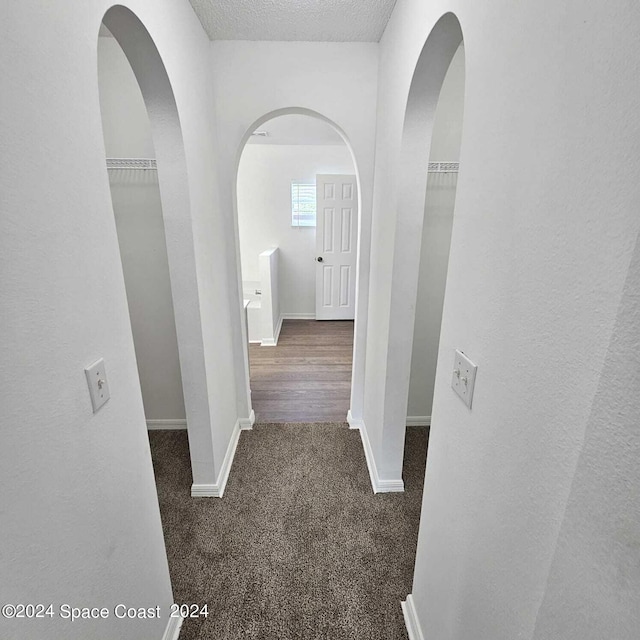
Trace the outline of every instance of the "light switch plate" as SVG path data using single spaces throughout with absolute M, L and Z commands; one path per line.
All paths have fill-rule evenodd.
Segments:
M 471 408 L 477 370 L 477 366 L 462 352 L 456 349 L 454 364 L 454 368 L 452 378 L 452 387 L 469 408 Z
M 107 401 L 110 397 L 110 392 L 103 358 L 100 359 L 85 369 L 85 372 L 88 384 L 93 407 L 93 413 L 97 412 Z

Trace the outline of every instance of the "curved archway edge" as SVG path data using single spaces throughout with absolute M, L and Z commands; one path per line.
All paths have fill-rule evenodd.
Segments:
M 213 447 L 211 421 L 212 413 L 207 386 L 205 353 L 202 322 L 199 305 L 199 294 L 186 157 L 177 105 L 169 77 L 161 56 L 149 32 L 133 11 L 122 5 L 114 5 L 106 11 L 102 21 L 120 45 L 135 75 L 147 109 L 155 149 L 165 231 L 181 373 L 182 379 L 194 485 L 216 485 L 217 474 Z
M 238 288 L 241 297 L 242 288 L 238 220 L 237 180 L 241 157 L 247 143 L 253 132 L 265 123 L 278 117 L 290 115 L 301 115 L 310 117 L 324 122 L 338 133 L 343 140 L 350 154 L 356 176 L 358 196 L 358 206 L 356 276 L 356 316 L 354 324 L 354 347 L 352 369 L 351 396 L 351 406 L 353 406 L 355 395 L 362 395 L 362 381 L 358 381 L 356 377 L 359 370 L 364 368 L 356 366 L 356 360 L 359 356 L 357 349 L 358 342 L 356 334 L 364 329 L 359 327 L 358 314 L 358 301 L 360 294 L 361 256 L 362 198 L 361 178 L 357 159 L 352 145 L 346 132 L 335 122 L 317 111 L 303 107 L 290 106 L 270 111 L 254 121 L 246 130 L 241 139 L 234 162 L 232 194 L 234 227 L 236 246 Z M 244 342 L 247 394 L 250 398 L 248 366 L 248 347 Z M 243 334 L 246 329 L 243 325 L 247 320 L 242 316 Z
M 463 40 L 462 28 L 454 13 L 447 13 L 434 25 L 419 55 L 409 89 L 402 133 L 401 149 L 397 175 L 397 212 L 389 302 L 390 308 L 384 379 L 383 412 L 378 427 L 381 433 L 377 454 L 381 480 L 403 491 L 402 470 L 406 422 L 422 234 L 426 198 L 428 166 L 435 113 L 442 85 L 452 59 Z

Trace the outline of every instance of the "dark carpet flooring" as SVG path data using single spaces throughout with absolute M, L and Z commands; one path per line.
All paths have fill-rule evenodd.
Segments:
M 187 436 L 185 431 L 153 431 L 149 433 L 175 602 L 208 604 L 210 617 L 185 620 L 179 640 L 407 640 L 400 603 L 411 590 L 418 531 L 428 432 L 425 428 L 407 428 L 404 474 L 406 492 L 373 495 L 359 434 L 340 422 L 307 424 L 263 424 L 242 432 L 224 498 L 192 498 Z

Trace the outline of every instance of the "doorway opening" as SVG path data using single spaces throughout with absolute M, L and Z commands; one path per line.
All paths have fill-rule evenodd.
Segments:
M 118 42 L 103 24 L 98 42 L 98 71 L 101 109 L 108 175 L 119 246 L 144 410 L 148 429 L 186 429 L 186 417 L 172 294 L 160 189 L 150 122 L 141 91 L 127 57 Z
M 97 38 L 97 70 L 100 108 L 108 178 L 143 407 L 147 430 L 187 430 L 187 411 L 183 373 L 187 365 L 179 349 L 180 339 L 184 340 L 184 324 L 180 335 L 172 290 L 172 260 L 168 250 L 169 228 L 165 229 L 165 217 L 174 214 L 178 201 L 188 210 L 188 190 L 186 186 L 186 164 L 173 93 L 160 56 L 146 28 L 132 12 L 117 4 L 105 13 Z M 178 159 L 167 181 L 158 170 L 161 158 L 168 152 Z M 158 122 L 159 112 L 163 113 L 162 126 Z
M 426 441 L 428 445 L 433 419 L 433 400 L 436 389 L 436 371 L 440 349 L 440 337 L 454 218 L 460 159 L 464 105 L 465 73 L 464 41 L 458 20 L 453 14 L 445 14 L 435 26 L 425 44 L 414 73 L 407 106 L 403 134 L 400 209 L 416 235 L 412 249 L 407 252 L 403 276 L 416 295 L 404 329 L 411 335 L 410 348 L 401 353 L 399 361 L 406 384 L 403 396 L 406 400 L 403 408 L 404 438 L 406 443 L 421 442 L 414 430 L 427 428 Z M 403 330 L 396 320 L 394 331 Z M 407 193 L 408 186 L 413 185 L 413 193 Z
M 451 240 L 459 164 L 464 102 L 464 78 L 465 70 L 464 47 L 462 43 L 454 55 L 442 84 L 435 113 L 430 149 L 423 225 L 422 230 L 419 270 L 406 422 L 407 426 L 430 426 L 446 282 Z
M 246 322 L 252 405 L 258 422 L 291 422 L 344 421 L 349 407 L 355 309 L 359 195 L 357 174 L 352 154 L 342 134 L 325 119 L 297 110 L 263 118 L 249 131 L 241 151 L 237 172 L 236 195 L 242 295 Z
M 195 249 L 192 231 L 192 213 L 184 143 L 175 97 L 165 66 L 152 38 L 135 14 L 125 7 L 117 4 L 105 13 L 97 40 L 100 105 L 107 158 L 105 172 L 109 181 L 141 388 L 141 397 L 149 429 L 187 429 L 193 496 L 202 487 L 216 482 L 211 411 L 212 400 L 207 384 L 205 350 Z
M 432 352 L 440 350 L 439 331 L 428 331 L 428 322 L 416 315 L 422 255 L 425 272 L 431 265 L 429 260 L 437 260 L 439 266 L 430 273 L 437 285 L 427 292 L 426 306 L 432 305 L 435 318 L 430 320 L 430 326 L 438 329 L 443 306 L 438 300 L 445 288 L 451 238 L 455 238 L 455 225 L 451 227 L 458 175 L 449 174 L 458 167 L 455 157 L 435 157 L 436 153 L 458 154 L 457 148 L 438 149 L 438 136 L 432 137 L 439 101 L 448 71 L 460 78 L 464 77 L 464 55 L 462 31 L 457 16 L 448 12 L 434 25 L 418 58 L 409 89 L 403 126 L 397 178 L 397 217 L 393 242 L 393 262 L 390 283 L 390 298 L 384 386 L 380 410 L 381 434 L 379 448 L 384 480 L 371 481 L 381 491 L 404 491 L 403 466 L 414 339 L 414 334 L 418 336 L 416 348 L 428 341 Z M 416 422 L 431 422 L 430 435 L 432 439 L 438 412 L 433 411 L 429 420 L 428 404 L 434 396 L 436 409 L 440 379 L 437 374 L 433 392 L 429 391 L 427 379 L 414 384 L 427 403 L 415 411 Z M 442 128 L 442 137 L 460 141 L 462 108 L 443 104 L 441 122 L 453 117 L 455 121 Z M 452 102 L 462 99 L 463 91 L 447 91 L 442 98 L 452 93 Z M 460 48 L 455 66 L 450 66 Z M 431 157 L 432 142 L 437 143 Z M 423 249 L 423 235 L 428 237 Z M 434 301 L 427 299 L 430 291 Z

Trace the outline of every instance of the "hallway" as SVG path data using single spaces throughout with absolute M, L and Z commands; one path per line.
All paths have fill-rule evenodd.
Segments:
M 640 1 L 524 2 L 457 0 L 229 1 L 205 0 L 8 0 L 0 2 L 2 99 L 0 103 L 0 424 L 0 640 L 640 640 L 640 108 Z
M 249 350 L 252 401 L 257 423 L 274 422 L 311 422 L 315 421 L 344 422 L 349 408 L 354 324 L 350 321 L 284 320 L 277 347 L 265 347 L 252 343 Z
M 209 604 L 209 617 L 185 620 L 179 640 L 247 639 L 276 640 L 343 640 L 359 638 L 370 640 L 407 640 L 400 603 L 411 590 L 424 478 L 428 430 L 414 427 L 407 429 L 405 448 L 405 493 L 373 495 L 358 432 L 338 423 L 262 424 L 242 433 L 223 500 L 189 499 L 191 479 L 187 436 L 185 431 L 156 431 L 149 434 L 175 603 Z

